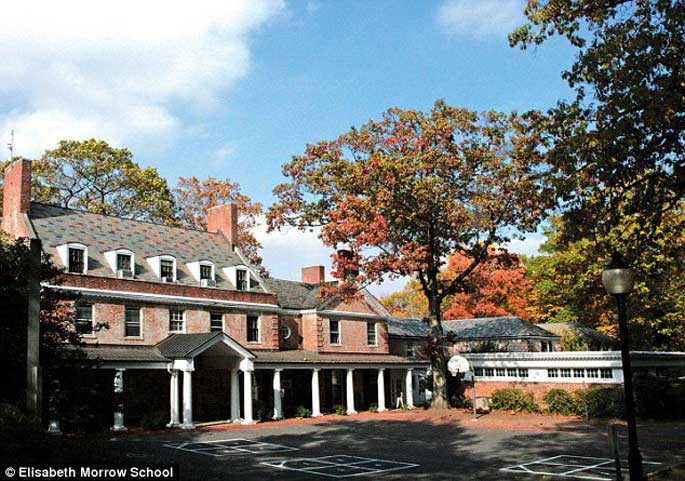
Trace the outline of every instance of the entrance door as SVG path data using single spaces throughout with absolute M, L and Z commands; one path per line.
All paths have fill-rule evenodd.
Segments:
M 391 392 L 391 407 L 395 408 L 400 407 L 404 402 L 404 383 L 402 378 L 394 373 L 392 373 Z

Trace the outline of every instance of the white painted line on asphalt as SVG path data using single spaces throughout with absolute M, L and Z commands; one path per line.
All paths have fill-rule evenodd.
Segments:
M 614 477 L 605 477 L 608 476 L 613 476 L 613 466 L 614 460 L 609 458 L 569 455 L 559 455 L 555 456 L 517 465 L 500 468 L 500 471 L 516 473 L 534 474 L 564 478 L 572 478 L 593 481 L 612 481 Z M 562 468 L 573 468 L 560 472 L 553 472 L 551 467 Z M 646 465 L 659 465 L 662 463 L 650 461 L 642 461 Z
M 274 468 L 306 473 L 320 476 L 336 478 L 344 478 L 356 476 L 378 475 L 383 473 L 421 466 L 417 464 L 378 459 L 344 455 L 330 455 L 316 458 L 300 458 L 275 462 L 265 462 L 259 463 Z
M 300 450 L 294 447 L 239 438 L 215 440 L 178 443 L 166 443 L 164 446 L 178 450 L 217 457 L 231 456 L 249 454 L 254 454 L 252 455 L 277 453 Z

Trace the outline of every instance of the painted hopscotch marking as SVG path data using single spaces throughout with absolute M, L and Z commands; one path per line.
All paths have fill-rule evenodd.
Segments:
M 421 466 L 417 464 L 353 456 L 341 455 L 332 455 L 314 458 L 301 458 L 276 462 L 263 462 L 259 464 L 275 468 L 301 472 L 321 476 L 336 478 L 343 478 L 357 476 L 376 475 L 392 471 L 407 469 Z
M 248 454 L 258 455 L 294 451 L 299 449 L 294 447 L 239 438 L 232 439 L 164 444 L 164 446 L 175 449 L 217 457 L 232 456 Z
M 609 458 L 593 457 L 569 455 L 560 455 L 512 466 L 501 468 L 500 471 L 507 472 L 543 475 L 547 476 L 597 481 L 613 481 L 615 474 L 614 460 Z M 642 461 L 648 475 L 650 467 L 655 467 L 662 463 L 647 461 Z M 624 460 L 622 463 L 622 471 L 627 472 L 627 464 Z

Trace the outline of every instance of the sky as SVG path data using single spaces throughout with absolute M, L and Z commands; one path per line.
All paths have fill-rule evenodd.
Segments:
M 561 39 L 524 51 L 509 47 L 506 35 L 523 22 L 523 0 L 469 0 L 401 1 L 304 0 L 134 1 L 101 2 L 64 0 L 60 2 L 22 1 L 4 5 L 0 33 L 0 130 L 3 148 L 15 130 L 15 156 L 36 157 L 62 139 L 100 138 L 115 146 L 129 148 L 140 165 L 156 167 L 173 187 L 178 176 L 228 178 L 240 184 L 245 194 L 267 206 L 273 202 L 272 188 L 284 180 L 280 167 L 305 149 L 306 144 L 336 137 L 354 125 L 359 126 L 391 107 L 428 110 L 436 99 L 474 110 L 509 110 L 546 109 L 571 93 L 559 74 L 572 63 L 574 51 Z M 297 279 L 301 265 L 330 264 L 329 252 L 312 233 L 290 231 L 268 234 L 262 226 L 255 233 L 264 245 L 265 264 L 273 276 Z M 509 245 L 514 252 L 535 253 L 543 237 L 538 233 Z M 372 288 L 379 295 L 402 286 L 402 279 Z

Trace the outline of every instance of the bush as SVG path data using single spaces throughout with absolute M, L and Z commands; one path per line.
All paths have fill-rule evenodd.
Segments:
M 634 385 L 637 415 L 644 418 L 661 419 L 680 419 L 685 418 L 685 383 L 672 379 L 661 378 L 646 374 L 635 376 Z
M 370 404 L 368 409 L 369 411 L 370 412 L 374 412 L 372 413 L 378 412 L 378 407 L 376 403 L 371 403 L 373 404 Z
M 462 395 L 455 395 L 450 398 L 450 405 L 455 408 L 472 409 L 473 407 L 473 403 L 471 398 L 466 397 Z
M 497 410 L 507 410 L 517 412 L 539 412 L 540 408 L 536 403 L 532 393 L 528 393 L 520 389 L 512 388 L 495 390 L 492 394 L 490 405 L 491 408 Z
M 341 405 L 336 405 L 334 408 L 334 410 L 335 414 L 340 415 L 346 415 L 347 413 L 347 411 L 345 407 Z
M 616 387 L 612 388 L 591 388 L 577 392 L 577 397 L 582 414 L 587 411 L 587 416 L 595 418 L 622 418 L 624 415 L 624 396 L 622 387 Z
M 576 395 L 563 389 L 556 388 L 550 390 L 544 397 L 543 399 L 547 406 L 547 410 L 551 413 L 567 416 L 584 414 L 584 408 L 580 398 Z
M 256 418 L 260 421 L 267 421 L 272 419 L 273 410 L 265 402 L 261 401 L 257 401 L 255 404 L 256 410 Z
M 42 438 L 43 434 L 40 423 L 37 419 L 28 416 L 16 406 L 12 404 L 0 404 L 0 442 L 5 443 L 15 442 L 19 440 L 24 441 L 36 440 Z
M 142 416 L 140 423 L 141 427 L 147 430 L 160 430 L 165 428 L 167 423 L 168 414 L 160 411 L 157 411 L 148 413 Z
M 297 407 L 297 417 L 304 418 L 308 418 L 312 416 L 312 411 L 309 409 L 301 405 Z

